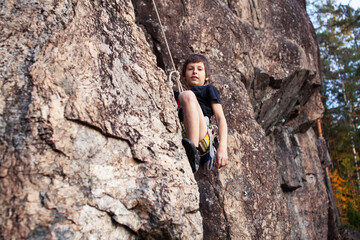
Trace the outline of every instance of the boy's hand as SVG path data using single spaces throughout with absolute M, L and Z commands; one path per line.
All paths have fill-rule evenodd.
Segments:
M 228 158 L 227 151 L 226 147 L 219 146 L 218 150 L 217 148 L 216 157 L 216 163 L 217 169 L 221 169 L 219 168 L 226 166 L 228 162 Z

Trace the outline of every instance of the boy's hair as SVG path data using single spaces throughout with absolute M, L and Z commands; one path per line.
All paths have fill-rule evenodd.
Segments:
M 198 54 L 191 54 L 187 59 L 183 65 L 182 72 L 182 76 L 185 77 L 186 72 L 186 68 L 189 63 L 195 63 L 202 62 L 204 64 L 205 68 L 205 73 L 207 78 L 211 77 L 210 76 L 210 66 L 208 61 L 206 57 L 202 55 Z

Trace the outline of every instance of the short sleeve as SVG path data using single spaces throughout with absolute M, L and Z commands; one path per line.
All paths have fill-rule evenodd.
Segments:
M 218 90 L 215 86 L 211 85 L 208 85 L 207 92 L 207 96 L 209 100 L 213 100 L 217 101 L 217 103 L 221 104 L 220 94 Z

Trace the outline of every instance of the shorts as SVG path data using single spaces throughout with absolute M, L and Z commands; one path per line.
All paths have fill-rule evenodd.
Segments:
M 199 140 L 199 145 L 198 149 L 199 153 L 200 156 L 204 156 L 209 150 L 210 149 L 210 145 L 212 142 L 213 141 L 209 138 L 212 137 L 213 140 L 215 137 L 215 126 L 209 123 L 209 118 L 207 117 L 205 117 L 205 121 L 207 125 L 207 132 L 204 138 L 200 141 Z M 182 122 L 181 121 L 182 131 L 182 137 L 185 138 L 186 138 L 186 133 L 185 128 Z M 209 135 L 210 132 L 212 136 Z

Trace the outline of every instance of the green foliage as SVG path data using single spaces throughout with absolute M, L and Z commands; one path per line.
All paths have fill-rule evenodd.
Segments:
M 357 229 L 360 230 L 360 215 L 359 211 L 356 210 L 351 202 L 348 203 L 347 216 L 348 220 L 348 224 Z
M 307 9 L 316 30 L 320 51 L 323 86 L 322 92 L 325 111 L 323 119 L 324 135 L 328 143 L 330 152 L 333 162 L 333 170 L 331 177 L 337 206 L 340 212 L 343 224 L 350 224 L 355 227 L 360 227 L 354 223 L 359 221 L 358 217 L 360 206 L 360 191 L 359 170 L 357 166 L 359 158 L 358 153 L 360 149 L 360 53 L 359 45 L 360 35 L 360 9 L 356 10 L 346 5 L 336 4 L 335 0 L 314 0 L 308 1 Z

